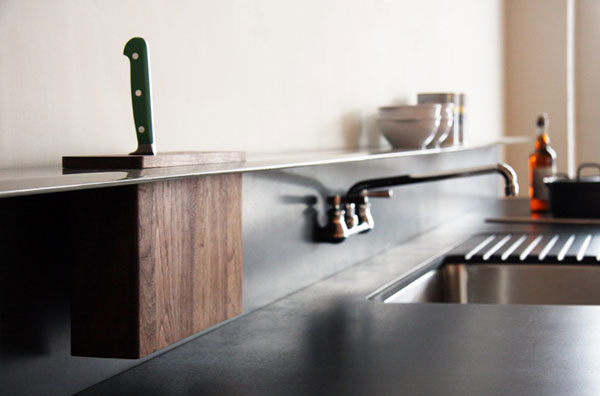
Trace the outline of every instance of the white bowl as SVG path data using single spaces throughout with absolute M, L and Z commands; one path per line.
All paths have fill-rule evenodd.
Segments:
M 394 148 L 406 148 L 417 149 L 424 148 L 432 142 L 440 126 L 441 118 L 428 118 L 408 120 L 404 120 L 388 118 L 378 118 L 377 122 L 379 129 L 384 136 Z
M 379 114 L 380 118 L 391 118 L 399 120 L 408 120 L 429 119 L 441 117 L 442 104 L 420 104 L 416 105 L 409 105 L 393 106 L 379 107 Z

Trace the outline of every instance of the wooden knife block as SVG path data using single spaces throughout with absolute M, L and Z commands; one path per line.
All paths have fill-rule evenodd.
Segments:
M 225 151 L 221 152 L 171 152 L 159 153 L 155 155 L 116 155 L 94 156 L 65 156 L 61 159 L 63 168 L 72 169 L 141 169 L 165 167 L 199 165 L 239 162 L 245 162 L 245 152 L 239 151 Z
M 242 295 L 241 177 L 240 173 L 189 178 L 127 186 L 78 191 L 72 194 L 70 222 L 72 237 L 76 242 L 73 265 L 71 338 L 73 355 L 118 358 L 140 358 L 241 313 Z

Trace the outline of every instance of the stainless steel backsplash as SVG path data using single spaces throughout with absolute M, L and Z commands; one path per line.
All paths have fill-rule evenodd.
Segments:
M 315 243 L 312 238 L 316 222 L 325 225 L 326 199 L 329 195 L 344 192 L 357 181 L 370 178 L 466 167 L 499 162 L 499 148 L 491 147 L 477 150 L 340 164 L 248 173 L 243 175 L 244 311 L 248 312 L 342 270 L 468 211 L 473 211 L 499 196 L 500 176 L 492 175 L 396 187 L 392 199 L 371 199 L 372 211 L 375 221 L 375 229 L 368 233 L 353 236 L 339 244 Z

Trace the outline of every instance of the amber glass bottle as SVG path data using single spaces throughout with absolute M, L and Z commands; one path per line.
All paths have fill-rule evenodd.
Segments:
M 544 177 L 552 175 L 556 173 L 556 152 L 549 146 L 550 140 L 548 133 L 548 115 L 544 113 L 538 117 L 536 124 L 537 128 L 537 135 L 535 143 L 535 150 L 529 157 L 529 187 L 530 207 L 532 212 L 543 212 L 548 210 L 549 203 L 548 200 L 548 191 L 543 181 Z

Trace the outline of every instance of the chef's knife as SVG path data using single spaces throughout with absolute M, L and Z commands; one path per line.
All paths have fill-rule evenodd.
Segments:
M 131 90 L 134 119 L 138 144 L 138 148 L 135 152 L 129 153 L 132 155 L 155 155 L 153 132 L 152 109 L 150 83 L 149 56 L 147 45 L 144 39 L 139 37 L 135 37 L 128 41 L 124 49 L 124 54 L 130 59 L 130 66 Z

